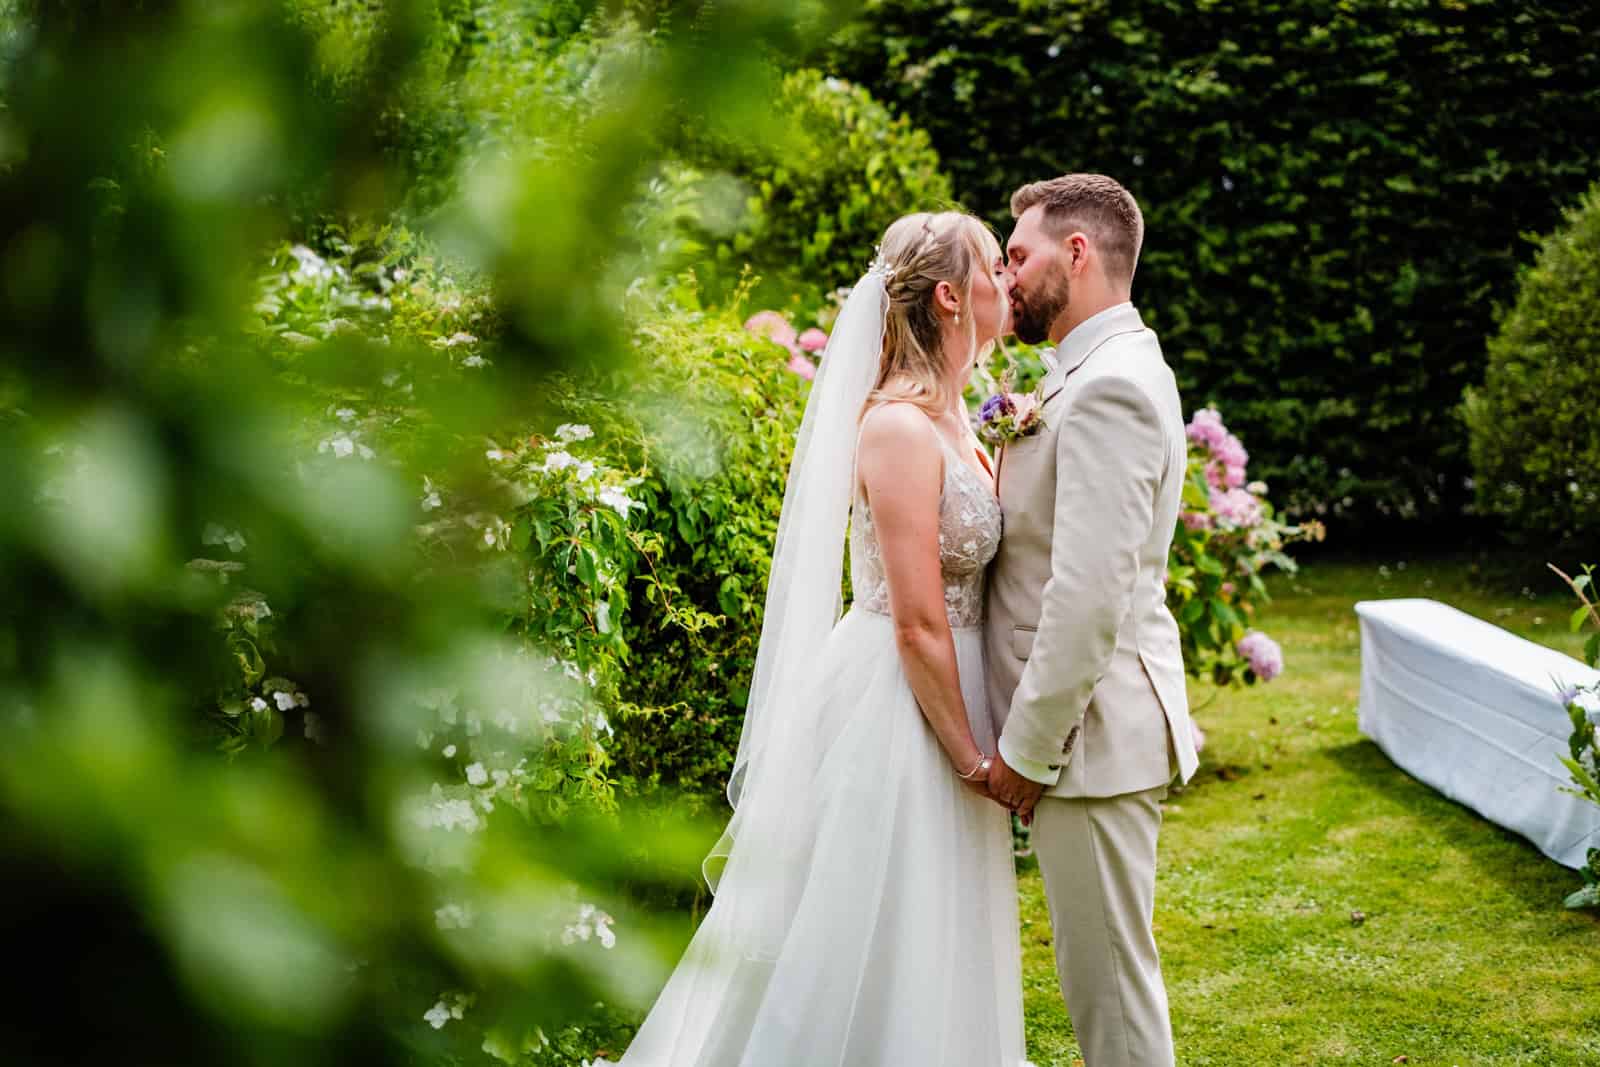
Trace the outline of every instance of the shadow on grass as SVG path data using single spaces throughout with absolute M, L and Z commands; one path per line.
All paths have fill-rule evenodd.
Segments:
M 1439 845 L 1465 858 L 1480 878 L 1497 886 L 1530 909 L 1559 908 L 1561 899 L 1579 884 L 1575 873 L 1547 857 L 1523 836 L 1496 824 L 1469 807 L 1451 799 L 1402 770 L 1369 738 L 1324 749 L 1323 753 L 1362 789 L 1378 793 L 1407 810 Z

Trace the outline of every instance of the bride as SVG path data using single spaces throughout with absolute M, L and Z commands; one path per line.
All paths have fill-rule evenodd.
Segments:
M 810 396 L 789 474 L 749 705 L 729 790 L 735 813 L 706 866 L 715 902 L 625 1056 L 624 1067 L 1016 1067 L 1023 1062 L 1019 932 L 1008 812 L 987 796 L 986 775 L 995 740 L 986 705 L 981 634 L 984 570 L 997 549 L 1002 523 L 988 459 L 973 436 L 960 396 L 977 360 L 1010 326 L 1000 247 L 984 225 L 959 211 L 905 216 L 887 228 L 877 258 L 852 291 L 833 332 Z M 841 619 L 840 589 L 847 527 L 854 603 Z

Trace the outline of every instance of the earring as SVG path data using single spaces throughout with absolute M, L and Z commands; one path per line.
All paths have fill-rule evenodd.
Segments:
M 956 312 L 954 319 L 955 325 L 959 325 L 961 321 L 961 316 L 959 312 Z

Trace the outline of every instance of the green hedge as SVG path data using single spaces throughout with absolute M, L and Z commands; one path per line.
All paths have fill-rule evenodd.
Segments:
M 929 132 L 964 202 L 1008 227 L 1008 193 L 1020 183 L 1077 169 L 1121 177 L 1145 207 L 1149 235 L 1135 294 L 1179 373 L 1188 407 L 1222 404 L 1290 512 L 1362 519 L 1449 517 L 1468 503 L 1466 437 L 1454 399 L 1481 375 L 1495 301 L 1510 300 L 1524 231 L 1547 231 L 1600 167 L 1600 6 L 1578 0 L 1532 5 L 1473 0 L 1433 3 L 1362 0 L 1312 6 L 1262 0 L 1196 5 L 1186 0 L 969 5 L 945 0 L 871 2 L 818 60 L 862 84 Z
M 1480 505 L 1527 539 L 1593 545 L 1600 537 L 1600 336 L 1600 187 L 1595 185 L 1567 217 L 1567 225 L 1544 241 L 1534 265 L 1524 273 L 1516 303 L 1489 344 L 1490 363 L 1483 387 L 1468 392 L 1464 406 Z

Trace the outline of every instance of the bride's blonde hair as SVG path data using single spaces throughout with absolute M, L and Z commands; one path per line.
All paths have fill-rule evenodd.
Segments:
M 878 379 L 863 411 L 890 401 L 912 402 L 936 418 L 946 413 L 954 401 L 947 386 L 943 340 L 933 294 L 939 282 L 947 282 L 959 294 L 965 317 L 966 346 L 973 359 L 977 359 L 976 320 L 972 312 L 972 280 L 975 266 L 985 268 L 1001 255 L 997 238 L 979 219 L 958 210 L 933 213 L 916 213 L 901 217 L 889 226 L 880 244 L 875 269 L 885 271 L 888 305 Z

